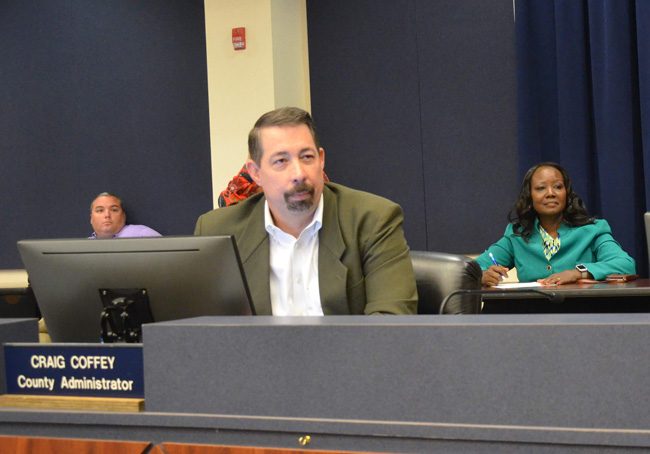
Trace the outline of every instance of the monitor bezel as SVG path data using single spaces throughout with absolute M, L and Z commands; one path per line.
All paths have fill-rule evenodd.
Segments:
M 20 240 L 17 244 L 38 304 L 53 342 L 100 342 L 100 319 L 103 306 L 98 289 L 109 288 L 146 288 L 154 322 L 210 315 L 254 315 L 255 311 L 234 236 L 173 236 L 149 238 L 91 239 L 44 239 Z

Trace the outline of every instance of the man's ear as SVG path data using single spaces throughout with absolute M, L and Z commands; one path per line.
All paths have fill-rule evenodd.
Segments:
M 318 149 L 318 151 L 321 163 L 321 170 L 324 170 L 325 164 L 325 151 L 322 147 Z
M 246 169 L 249 174 L 255 183 L 261 186 L 260 181 L 260 171 L 259 167 L 252 159 L 248 159 L 246 162 Z

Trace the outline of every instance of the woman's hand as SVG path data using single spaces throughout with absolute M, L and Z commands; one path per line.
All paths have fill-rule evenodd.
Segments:
M 482 276 L 481 282 L 483 286 L 496 286 L 507 276 L 508 268 L 498 265 L 491 265 L 487 270 L 483 271 Z
M 582 273 L 577 270 L 567 270 L 559 273 L 555 273 L 544 279 L 540 279 L 536 280 L 543 285 L 556 285 L 569 284 L 577 282 L 582 277 Z

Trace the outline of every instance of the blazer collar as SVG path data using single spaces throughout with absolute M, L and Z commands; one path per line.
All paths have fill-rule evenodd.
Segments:
M 348 270 L 341 260 L 346 248 L 340 224 L 338 202 L 336 195 L 326 184 L 323 191 L 324 202 L 323 225 L 319 234 L 319 282 L 321 305 L 325 315 L 344 314 L 350 313 L 347 297 L 347 279 Z
M 323 247 L 327 248 L 334 257 L 340 258 L 345 250 L 345 244 L 340 226 L 338 211 L 338 202 L 336 196 L 326 183 L 323 190 L 324 205 L 323 210 L 323 224 L 319 234 L 319 249 Z M 238 242 L 239 251 L 242 262 L 246 262 L 258 249 L 264 242 L 268 242 L 268 234 L 265 229 L 264 224 L 264 205 L 265 199 L 261 193 L 259 199 L 250 214 L 249 219 L 244 229 Z

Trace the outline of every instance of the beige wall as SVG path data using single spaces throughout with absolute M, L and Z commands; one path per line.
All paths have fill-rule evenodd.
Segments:
M 0 271 L 0 288 L 22 288 L 27 287 L 28 283 L 28 277 L 26 271 L 21 269 L 5 269 Z
M 272 20 L 273 58 L 274 79 L 275 107 L 288 106 L 297 106 L 309 110 L 310 106 L 308 43 L 306 8 L 305 0 L 272 0 L 271 16 Z
M 206 37 L 213 189 L 213 203 L 216 208 L 219 193 L 240 168 L 247 156 L 247 134 L 261 113 L 289 104 L 310 110 L 306 14 L 305 0 L 205 0 Z M 247 50 L 234 51 L 231 40 L 231 28 L 246 27 Z

